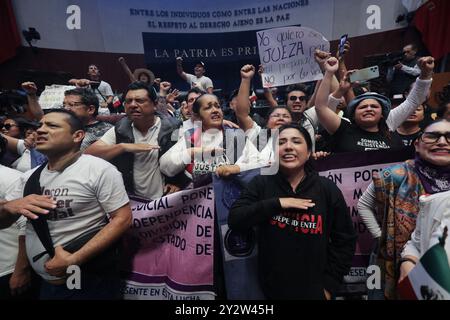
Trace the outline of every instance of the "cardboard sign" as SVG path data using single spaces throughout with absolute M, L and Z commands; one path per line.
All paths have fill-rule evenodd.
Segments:
M 75 88 L 75 86 L 57 85 L 52 85 L 50 86 L 46 86 L 45 90 L 42 93 L 39 98 L 39 103 L 42 109 L 61 108 L 64 98 L 64 93 L 66 90 L 70 90 Z
M 322 79 L 323 76 L 319 66 L 314 59 L 314 53 L 316 49 L 328 52 L 330 48 L 328 40 L 320 33 L 312 29 L 304 27 L 285 27 L 266 30 L 257 32 L 257 39 L 259 51 L 260 61 L 264 68 L 264 72 L 262 75 L 263 86 L 266 88 L 308 82 Z

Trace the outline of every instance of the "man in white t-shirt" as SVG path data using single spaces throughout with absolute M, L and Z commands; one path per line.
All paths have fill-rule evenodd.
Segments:
M 213 84 L 212 80 L 208 77 L 204 76 L 205 72 L 205 64 L 201 61 L 197 61 L 194 68 L 194 75 L 184 72 L 182 65 L 183 60 L 180 56 L 176 58 L 177 64 L 177 72 L 184 81 L 188 82 L 191 88 L 197 87 L 206 92 L 212 94 L 213 92 Z
M 54 257 L 43 242 L 35 223 L 27 222 L 26 237 L 26 244 L 28 259 L 36 272 L 43 280 L 40 295 L 41 299 L 111 299 L 118 298 L 120 294 L 120 282 L 117 265 L 115 245 L 122 235 L 131 226 L 131 210 L 121 175 L 114 166 L 101 159 L 86 155 L 80 155 L 80 146 L 84 136 L 83 125 L 74 113 L 63 109 L 58 109 L 48 113 L 40 120 L 41 126 L 37 131 L 36 149 L 48 157 L 48 164 L 37 169 L 42 171 L 38 177 L 39 185 L 42 195 L 32 194 L 22 198 L 29 179 L 33 180 L 35 170 L 31 170 L 24 174 L 11 193 L 6 195 L 6 202 L 0 207 L 0 220 L 6 215 L 17 217 L 20 213 L 31 219 L 37 219 L 39 214 L 46 214 L 49 236 L 54 248 Z M 81 290 L 70 290 L 66 285 L 66 270 L 71 264 L 81 267 Z M 107 253 L 108 263 L 102 266 L 102 270 L 95 269 L 93 261 L 106 260 Z M 85 242 L 76 241 L 89 234 L 96 235 Z M 64 249 L 69 245 L 73 247 L 77 243 L 79 248 L 69 252 Z
M 94 64 L 90 64 L 88 68 L 87 74 L 89 79 L 73 79 L 69 80 L 69 83 L 78 87 L 87 87 L 93 90 L 97 96 L 99 103 L 98 114 L 103 115 L 109 115 L 110 113 L 108 106 L 113 102 L 114 94 L 110 85 L 110 84 L 100 79 L 100 69 Z
M 23 216 L 16 221 L 10 227 L 0 230 L 0 300 L 20 298 L 24 298 L 23 294 L 27 291 L 31 282 L 31 273 L 25 249 L 25 228 L 26 220 Z M 0 199 L 5 199 L 6 195 L 11 192 L 11 188 L 16 182 L 20 180 L 21 174 L 19 171 L 0 165 Z M 0 160 L 6 148 L 6 141 L 0 136 Z

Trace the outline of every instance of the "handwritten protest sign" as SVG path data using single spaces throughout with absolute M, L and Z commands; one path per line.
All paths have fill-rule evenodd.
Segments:
M 39 98 L 39 103 L 43 109 L 59 108 L 62 106 L 64 98 L 64 93 L 67 89 L 68 90 L 76 88 L 73 86 L 57 85 L 54 85 L 50 86 L 46 86 L 44 91 L 41 94 Z
M 285 27 L 281 28 L 270 29 L 257 32 L 257 40 L 259 51 L 260 61 L 264 68 L 264 72 L 262 76 L 264 88 L 282 86 L 296 83 L 300 83 L 322 79 L 322 74 L 319 66 L 314 59 L 314 52 L 317 49 L 329 52 L 330 45 L 323 35 L 312 29 L 304 27 Z
M 126 275 L 123 293 L 124 299 L 153 300 L 208 300 L 216 298 L 213 287 L 214 202 L 213 186 L 209 185 L 201 188 L 179 192 L 147 203 L 134 198 L 131 202 L 133 217 L 132 227 L 126 235 L 124 240 L 123 270 Z

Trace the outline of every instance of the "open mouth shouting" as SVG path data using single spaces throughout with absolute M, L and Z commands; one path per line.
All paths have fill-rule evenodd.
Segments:
M 222 115 L 221 117 L 220 113 L 213 113 L 211 116 L 211 120 L 215 122 L 223 120 L 222 119 Z
M 282 154 L 281 158 L 283 161 L 284 162 L 291 162 L 296 160 L 297 158 L 298 157 L 294 154 L 290 153 L 287 153 L 283 155 Z

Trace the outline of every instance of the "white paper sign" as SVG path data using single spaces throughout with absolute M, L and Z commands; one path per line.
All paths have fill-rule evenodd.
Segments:
M 62 106 L 64 98 L 64 92 L 67 90 L 74 89 L 76 86 L 56 85 L 52 85 L 50 86 L 46 86 L 44 91 L 41 94 L 39 98 L 39 103 L 42 109 L 60 108 Z
M 323 78 L 320 68 L 314 59 L 314 51 L 318 49 L 328 52 L 330 47 L 328 40 L 320 33 L 312 29 L 305 27 L 285 27 L 281 28 L 270 29 L 257 32 L 257 38 L 260 60 L 264 68 L 264 73 L 262 74 L 263 84 L 264 88 L 288 85 L 292 84 L 318 80 Z

